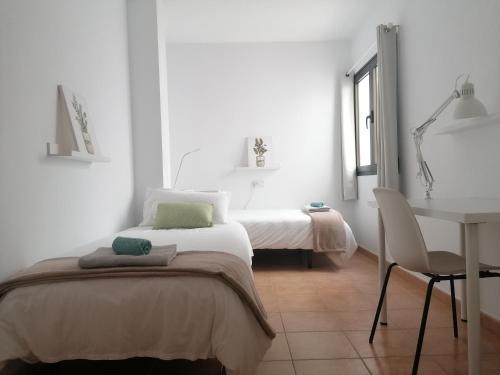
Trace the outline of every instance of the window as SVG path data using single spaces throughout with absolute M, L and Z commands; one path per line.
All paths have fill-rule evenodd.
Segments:
M 377 56 L 375 56 L 354 76 L 355 110 L 356 144 L 357 166 L 357 175 L 373 175 L 377 173 L 377 168 L 375 158 L 375 129 L 374 125 L 375 117 L 375 93 L 377 81 Z

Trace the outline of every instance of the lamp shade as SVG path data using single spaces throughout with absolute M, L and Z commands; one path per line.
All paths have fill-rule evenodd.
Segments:
M 475 97 L 474 92 L 474 85 L 468 81 L 464 82 L 461 88 L 460 97 L 456 102 L 455 111 L 454 109 L 453 118 L 457 120 L 462 119 L 478 117 L 487 116 L 487 111 L 484 105 Z

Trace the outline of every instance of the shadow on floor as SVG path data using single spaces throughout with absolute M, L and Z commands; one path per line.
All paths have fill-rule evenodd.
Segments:
M 159 374 L 166 375 L 178 375 L 182 374 L 197 375 L 221 375 L 221 366 L 219 362 L 215 360 L 199 360 L 194 362 L 185 360 L 162 361 L 162 360 L 150 358 L 133 358 L 131 359 L 116 361 L 92 361 L 82 360 L 64 361 L 52 364 L 46 364 L 42 363 L 31 365 L 26 364 L 20 361 L 11 361 L 4 370 L 0 372 L 1 375 L 101 375 L 117 374 L 124 375 L 130 374 L 153 375 Z
M 307 257 L 306 252 L 309 250 L 294 250 L 258 249 L 254 251 L 254 256 L 252 261 L 253 269 L 280 269 L 284 270 L 307 269 Z M 312 264 L 315 269 L 323 269 L 340 270 L 325 254 L 319 253 L 312 253 Z

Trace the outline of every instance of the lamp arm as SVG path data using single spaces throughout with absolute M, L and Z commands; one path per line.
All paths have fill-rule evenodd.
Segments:
M 190 154 L 200 151 L 200 148 L 198 148 L 191 151 L 185 153 L 181 158 L 181 159 L 176 175 L 173 187 L 173 189 L 175 189 L 178 179 L 183 164 L 184 158 Z
M 439 115 L 456 99 L 460 97 L 460 92 L 455 88 L 451 95 L 441 104 L 423 124 L 412 130 L 412 135 L 415 145 L 417 162 L 419 169 L 417 175 L 426 189 L 426 199 L 430 199 L 430 193 L 433 187 L 434 178 L 427 163 L 424 158 L 421 150 L 421 146 L 423 142 L 423 136 L 427 130 L 436 120 Z
M 428 119 L 427 121 L 426 121 L 421 125 L 413 130 L 413 134 L 418 133 L 423 136 L 423 135 L 429 126 L 434 122 L 435 122 L 438 116 L 456 99 L 460 97 L 460 93 L 455 89 L 449 97 L 445 100 L 441 106 L 436 109 Z
M 426 198 L 429 199 L 430 197 L 430 191 L 432 191 L 434 180 L 434 178 L 426 161 L 424 160 L 422 152 L 420 147 L 423 141 L 423 137 L 420 135 L 414 135 L 414 141 L 416 149 L 416 154 L 417 164 L 419 168 L 417 175 L 420 178 L 421 184 L 425 186 L 426 190 Z

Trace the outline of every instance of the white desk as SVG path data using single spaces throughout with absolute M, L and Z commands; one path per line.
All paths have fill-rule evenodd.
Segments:
M 467 319 L 468 343 L 468 365 L 469 375 L 480 375 L 480 300 L 479 277 L 478 223 L 500 222 L 500 199 L 465 198 L 443 199 L 436 198 L 428 200 L 409 200 L 410 205 L 416 215 L 429 217 L 456 222 L 460 224 L 460 253 L 466 257 L 466 294 L 462 287 L 462 319 Z M 382 284 L 385 277 L 386 268 L 385 230 L 379 213 L 379 276 Z M 384 304 L 381 317 L 381 322 L 387 322 L 387 310 Z M 376 206 L 375 202 L 371 205 Z

